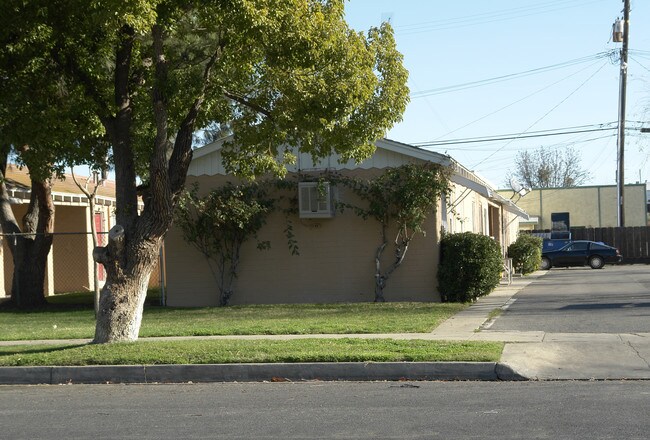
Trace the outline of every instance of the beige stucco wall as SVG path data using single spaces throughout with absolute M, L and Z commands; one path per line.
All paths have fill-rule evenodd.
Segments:
M 618 225 L 617 212 L 617 186 L 587 186 L 589 187 L 535 189 L 520 199 L 515 198 L 517 205 L 523 209 L 530 215 L 540 219 L 535 229 L 551 229 L 551 213 L 558 212 L 569 212 L 571 227 L 614 227 Z M 645 184 L 625 185 L 624 194 L 625 226 L 646 226 L 647 222 L 646 192 Z M 506 198 L 512 197 L 512 191 L 503 190 L 498 192 Z
M 76 233 L 67 235 L 55 235 L 51 252 L 54 259 L 54 273 L 55 293 L 85 290 L 92 290 L 92 270 L 89 264 L 89 234 L 84 234 L 88 229 L 87 217 L 89 209 L 85 207 L 75 206 L 57 206 L 55 217 L 55 233 Z
M 372 301 L 374 297 L 374 255 L 380 243 L 380 225 L 373 219 L 363 220 L 349 210 L 330 219 L 299 219 L 296 214 L 291 220 L 300 251 L 299 257 L 290 255 L 284 230 L 288 226 L 284 214 L 274 213 L 258 235 L 259 240 L 271 240 L 272 249 L 260 252 L 253 241 L 244 244 L 232 304 L 267 303 Z M 439 261 L 440 234 L 443 226 L 447 232 L 472 232 L 492 235 L 505 249 L 515 239 L 519 228 L 516 216 L 504 210 L 498 197 L 487 198 L 476 191 L 491 192 L 487 187 L 466 170 L 454 187 L 452 195 L 432 213 L 426 225 L 427 236 L 418 235 L 411 244 L 403 265 L 394 272 L 385 289 L 386 299 L 390 301 L 438 301 L 436 274 Z M 183 240 L 181 231 L 173 226 L 165 238 L 166 298 L 169 306 L 212 306 L 218 303 L 218 288 L 207 263 L 197 250 Z M 346 174 L 367 177 L 381 173 L 387 168 L 425 161 L 451 164 L 449 157 L 382 139 L 372 157 L 360 164 L 338 162 L 334 156 L 315 162 L 307 155 L 299 154 L 296 165 L 289 168 L 289 172 L 304 172 L 332 170 Z M 188 185 L 199 181 L 203 193 L 227 181 L 218 144 L 212 144 L 196 151 L 188 173 Z M 339 187 L 336 192 L 341 200 L 349 201 L 355 196 Z M 393 251 L 386 249 L 384 267 L 390 263 Z
M 502 220 L 505 239 L 503 250 L 507 251 L 507 247 L 516 240 L 519 234 L 519 217 L 514 214 L 510 213 L 506 211 L 502 211 L 503 216 Z
M 296 215 L 291 218 L 300 253 L 298 257 L 290 255 L 284 230 L 288 224 L 283 213 L 274 213 L 268 220 L 267 224 L 258 234 L 258 239 L 271 241 L 271 249 L 264 251 L 257 250 L 254 240 L 244 244 L 232 304 L 267 303 L 344 302 L 372 301 L 374 297 L 374 256 L 380 241 L 380 226 L 374 219 L 363 220 L 349 210 L 330 219 L 299 219 Z M 199 252 L 183 240 L 181 232 L 173 227 L 166 237 L 167 304 L 171 306 L 212 306 L 218 303 L 218 290 L 207 264 Z M 426 226 L 427 236 L 418 235 L 412 242 L 403 265 L 394 272 L 385 289 L 385 298 L 390 301 L 438 301 L 436 276 L 439 257 L 439 217 L 433 212 Z M 199 181 L 202 188 L 209 188 L 226 180 L 224 176 L 188 177 L 188 181 Z M 338 187 L 338 198 L 349 201 L 353 195 Z M 384 264 L 388 264 L 391 256 L 387 249 Z
M 489 204 L 486 198 L 475 192 L 460 185 L 453 185 L 451 194 L 447 200 L 447 230 L 451 233 L 472 232 L 487 235 L 489 235 Z

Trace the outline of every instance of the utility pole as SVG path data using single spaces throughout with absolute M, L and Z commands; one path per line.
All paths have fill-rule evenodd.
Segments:
M 628 58 L 629 26 L 630 0 L 623 0 L 624 4 L 624 13 L 622 35 L 622 46 L 620 60 L 619 108 L 617 146 L 618 152 L 617 156 L 618 170 L 617 176 L 618 224 L 619 227 L 624 227 L 625 223 L 624 218 L 624 158 L 625 136 L 626 98 L 626 91 Z M 615 31 L 615 41 L 621 41 L 616 39 L 616 28 Z

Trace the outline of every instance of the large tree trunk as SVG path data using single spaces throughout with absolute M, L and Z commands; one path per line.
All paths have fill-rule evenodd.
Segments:
M 117 46 L 114 91 L 115 106 L 118 110 L 115 115 L 102 121 L 112 142 L 116 178 L 117 224 L 109 233 L 108 246 L 96 248 L 93 254 L 95 261 L 104 265 L 108 277 L 100 295 L 94 343 L 105 343 L 137 340 L 149 278 L 157 260 L 162 240 L 172 223 L 174 208 L 177 198 L 183 187 L 192 156 L 191 142 L 195 124 L 203 102 L 206 85 L 219 52 L 215 52 L 205 67 L 203 86 L 192 104 L 174 136 L 169 135 L 166 90 L 168 86 L 166 77 L 167 63 L 163 48 L 164 35 L 161 28 L 155 24 L 152 30 L 155 71 L 152 96 L 156 133 L 153 152 L 150 158 L 148 182 L 142 193 L 143 210 L 139 213 L 136 183 L 135 156 L 132 143 L 133 110 L 129 85 L 131 59 L 135 35 L 135 31 L 126 25 L 123 29 L 122 39 Z M 169 141 L 173 138 L 173 147 Z
M 0 219 L 3 233 L 16 235 L 6 237 L 7 243 L 13 258 L 14 267 L 12 283 L 11 301 L 15 306 L 25 309 L 36 308 L 45 305 L 44 287 L 47 258 L 51 248 L 53 238 L 52 234 L 54 222 L 54 206 L 51 196 L 51 186 L 49 181 L 31 178 L 31 195 L 30 202 L 27 212 L 23 218 L 23 230 L 19 227 L 10 204 L 8 192 L 4 180 L 6 169 L 6 154 L 0 160 Z
M 24 309 L 37 308 L 46 304 L 44 289 L 45 275 L 48 255 L 51 247 L 52 239 L 52 235 L 48 234 L 47 236 L 40 235 L 27 237 L 17 237 L 15 250 L 13 257 L 14 267 L 11 296 L 11 301 L 18 307 Z
M 132 341 L 137 339 L 142 320 L 143 309 L 150 277 L 159 255 L 160 240 L 151 241 L 142 239 L 132 241 L 130 246 L 126 241 L 126 235 L 124 230 L 121 226 L 117 225 L 110 230 L 107 247 L 96 247 L 93 256 L 98 263 L 104 264 L 107 274 L 107 281 L 101 291 L 98 310 L 94 343 L 108 343 L 124 341 Z

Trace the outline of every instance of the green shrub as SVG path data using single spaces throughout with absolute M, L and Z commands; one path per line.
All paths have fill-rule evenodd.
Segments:
M 503 261 L 499 244 L 488 236 L 467 232 L 455 234 L 445 234 L 441 241 L 441 260 L 438 272 L 438 282 L 443 302 L 470 302 L 491 292 L 499 283 L 503 266 Z
M 507 252 L 509 257 L 513 259 L 513 266 L 516 272 L 527 274 L 534 272 L 539 268 L 541 262 L 542 242 L 542 238 L 526 234 L 521 234 L 514 243 L 509 246 Z

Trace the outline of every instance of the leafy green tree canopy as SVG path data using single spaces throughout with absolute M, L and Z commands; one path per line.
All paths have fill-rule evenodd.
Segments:
M 22 129 L 42 134 L 50 151 L 57 142 L 72 148 L 71 155 L 78 154 L 80 140 L 98 136 L 111 119 L 126 110 L 136 121 L 132 129 L 139 176 L 147 176 L 157 116 L 151 100 L 157 92 L 164 97 L 167 139 L 171 140 L 182 124 L 197 97 L 203 95 L 202 110 L 195 120 L 196 128 L 216 123 L 227 123 L 236 136 L 225 157 L 230 170 L 249 176 L 269 171 L 283 173 L 282 165 L 294 159 L 292 152 L 283 150 L 282 145 L 299 145 L 302 150 L 323 158 L 334 151 L 346 159 L 362 160 L 372 154 L 374 141 L 400 119 L 408 101 L 407 74 L 387 22 L 365 34 L 352 31 L 345 21 L 343 0 L 214 0 L 195 4 L 184 1 L 82 1 L 78 0 L 25 2 L 9 0 L 10 14 L 5 15 L 3 37 L 9 44 L 5 52 L 5 90 L 20 90 L 9 103 L 12 109 L 21 108 L 11 124 L 21 121 Z M 130 51 L 128 71 L 119 74 L 115 53 L 119 48 Z M 128 102 L 116 94 L 116 81 L 127 81 Z M 19 104 L 20 95 L 30 97 L 28 105 Z

